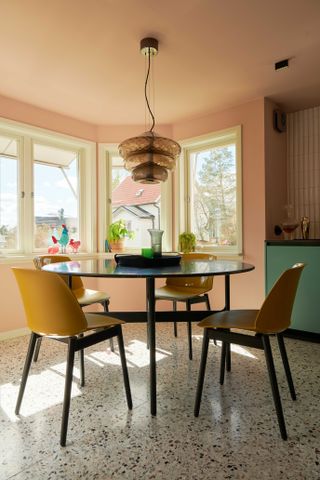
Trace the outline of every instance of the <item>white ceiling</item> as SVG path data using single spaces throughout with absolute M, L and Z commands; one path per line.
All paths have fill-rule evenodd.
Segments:
M 155 110 L 157 123 L 173 123 L 217 111 L 261 97 L 268 97 L 279 103 L 287 112 L 320 105 L 320 0 L 21 0 L 1 1 L 0 56 L 0 94 L 6 96 L 98 125 L 144 123 L 145 109 L 143 93 L 145 62 L 139 51 L 140 40 L 149 35 L 159 39 L 159 54 L 154 60 Z M 274 71 L 274 62 L 289 57 L 289 69 Z

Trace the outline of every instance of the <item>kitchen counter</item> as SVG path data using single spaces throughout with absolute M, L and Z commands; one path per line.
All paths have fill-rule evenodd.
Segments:
M 307 337 L 316 341 L 320 341 L 320 239 L 300 240 L 275 240 L 265 242 L 265 285 L 266 293 L 268 293 L 276 280 L 285 269 L 289 268 L 296 263 L 305 263 L 306 267 L 302 273 L 293 310 L 291 327 L 289 333 L 295 332 L 296 336 Z

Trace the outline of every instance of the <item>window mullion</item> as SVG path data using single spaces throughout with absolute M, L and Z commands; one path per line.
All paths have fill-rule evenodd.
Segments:
M 23 202 L 22 219 L 21 246 L 24 253 L 29 254 L 33 252 L 33 241 L 34 219 L 33 206 L 34 202 L 33 193 L 33 147 L 31 138 L 24 136 L 23 139 L 23 146 L 22 150 L 23 162 L 23 192 L 22 204 Z
M 112 171 L 111 156 L 109 148 L 116 148 L 114 147 L 99 144 L 98 161 L 98 224 L 99 228 L 98 235 L 98 252 L 104 252 L 105 248 L 105 244 L 107 227 L 112 221 L 112 208 L 111 204 L 112 190 Z
M 82 249 L 88 253 L 96 251 L 96 198 L 94 194 L 96 191 L 96 165 L 94 151 L 92 150 L 96 147 L 89 147 L 85 153 L 82 148 L 79 152 L 79 163 L 78 167 L 79 171 L 79 207 L 80 229 L 80 237 Z M 90 164 L 90 158 L 92 163 Z M 91 197 L 91 201 L 87 201 L 90 199 Z
M 164 230 L 163 247 L 164 250 L 169 251 L 173 249 L 172 242 L 172 200 L 173 202 L 172 193 L 172 174 L 170 174 L 167 181 L 161 184 L 161 195 L 160 206 L 161 210 L 160 221 L 161 223 L 160 228 Z

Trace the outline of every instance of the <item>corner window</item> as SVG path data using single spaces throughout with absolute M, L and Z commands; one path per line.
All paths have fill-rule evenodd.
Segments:
M 224 254 L 238 254 L 242 253 L 241 168 L 241 130 L 239 126 L 226 131 L 214 133 L 208 136 L 196 138 L 183 143 L 183 166 L 180 173 L 181 182 L 184 190 L 184 200 L 180 213 L 181 218 L 180 231 L 186 230 L 195 234 L 197 239 L 197 249 Z
M 117 145 L 107 146 L 100 145 L 100 172 L 99 177 L 105 177 L 106 181 L 100 183 L 100 191 L 101 195 L 100 204 L 106 205 L 106 210 L 100 209 L 102 215 L 101 224 L 105 224 L 105 235 L 107 237 L 108 225 L 119 220 L 123 220 L 128 231 L 133 232 L 132 238 L 127 237 L 125 240 L 125 248 L 128 250 L 137 250 L 150 245 L 150 236 L 148 229 L 164 229 L 163 250 L 168 251 L 172 249 L 171 242 L 171 235 L 172 227 L 171 223 L 172 215 L 172 183 L 171 176 L 165 183 L 151 184 L 143 184 L 135 182 L 131 179 L 131 174 L 123 167 L 123 160 L 119 155 L 117 151 Z M 103 200 L 104 195 L 108 198 L 107 202 Z M 100 243 L 103 245 L 103 238 Z
M 53 236 L 59 241 L 63 229 L 62 225 L 66 225 L 70 238 L 81 241 L 80 252 L 93 252 L 95 245 L 95 227 L 96 209 L 95 192 L 96 188 L 95 147 L 93 143 L 84 141 L 10 121 L 0 121 L 0 251 L 5 254 L 15 253 L 28 254 L 35 252 L 47 252 L 49 247 L 54 246 Z M 66 252 L 71 254 L 72 248 L 67 244 Z M 56 248 L 60 247 L 58 242 Z

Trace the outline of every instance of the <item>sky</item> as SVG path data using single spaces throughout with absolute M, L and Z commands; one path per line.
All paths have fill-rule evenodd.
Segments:
M 39 216 L 58 215 L 58 209 L 64 208 L 65 216 L 74 217 L 78 217 L 78 203 L 60 168 L 34 163 L 34 184 L 35 216 Z M 18 161 L 17 159 L 0 156 L 0 225 L 7 225 L 11 228 L 17 224 L 18 206 Z M 75 191 L 78 192 L 77 179 L 77 159 L 75 159 L 65 171 L 68 178 Z

